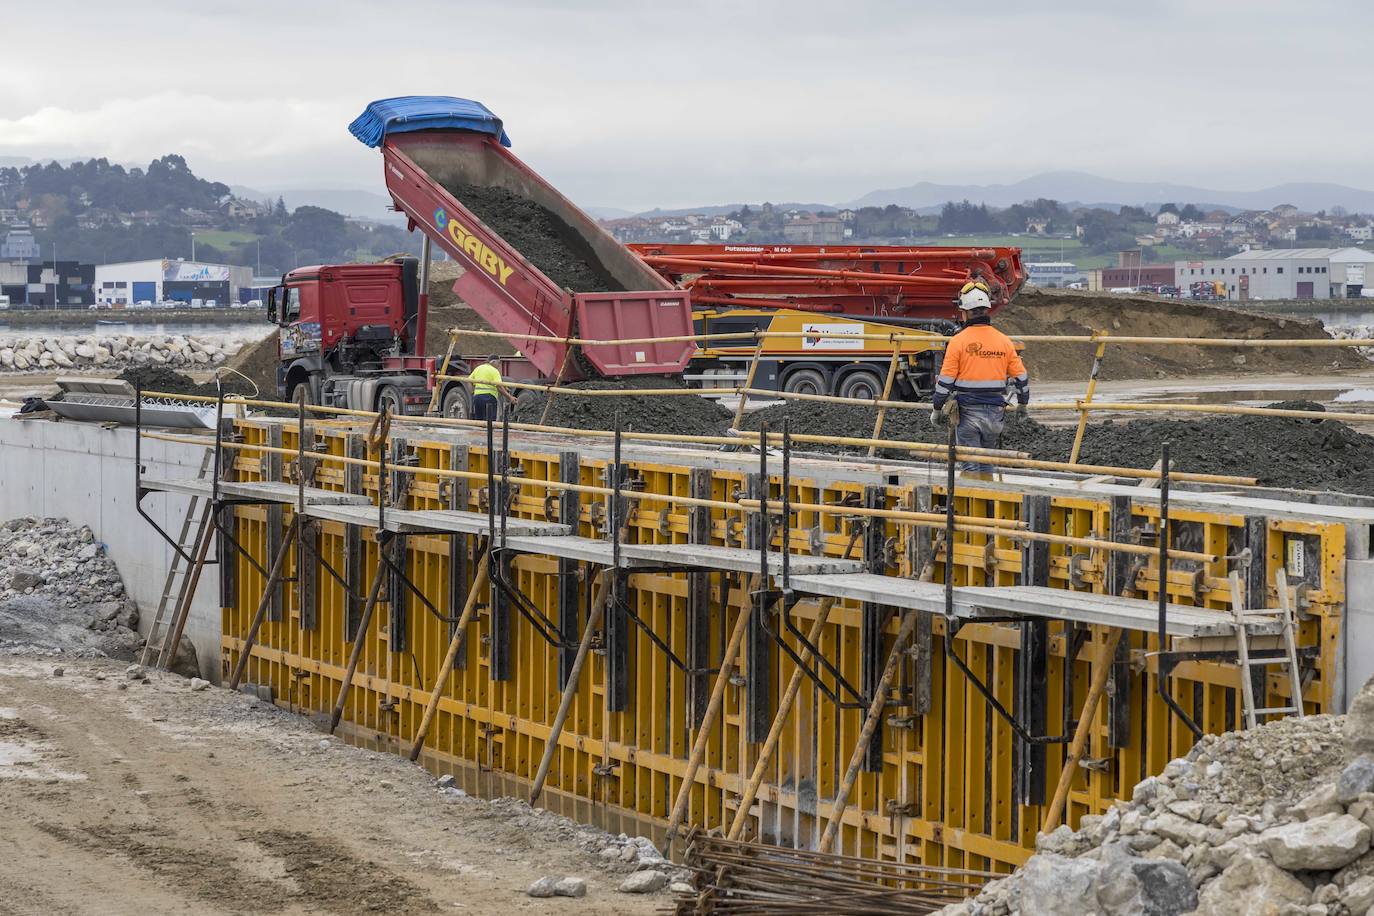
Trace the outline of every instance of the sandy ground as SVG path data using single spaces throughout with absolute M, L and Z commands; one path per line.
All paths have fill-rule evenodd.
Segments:
M 632 896 L 615 891 L 623 875 L 579 845 L 582 829 L 552 815 L 514 816 L 509 808 L 438 789 L 426 772 L 396 756 L 351 747 L 315 731 L 307 721 L 250 697 L 216 688 L 193 692 L 182 677 L 157 673 L 147 682 L 126 681 L 123 662 L 0 657 L 0 912 L 18 914 L 477 913 L 650 913 L 668 901 L 666 896 Z M 543 875 L 577 875 L 589 881 L 586 898 L 532 899 L 523 891 Z M 52 676 L 54 665 L 64 666 L 64 677 Z

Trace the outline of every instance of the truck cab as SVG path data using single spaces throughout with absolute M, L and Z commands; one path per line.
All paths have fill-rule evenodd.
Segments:
M 295 401 L 304 391 L 307 403 L 372 411 L 388 405 L 393 413 L 423 414 L 432 400 L 435 368 L 433 359 L 423 354 L 423 312 L 417 259 L 406 258 L 378 264 L 321 265 L 296 268 L 283 276 L 281 284 L 270 290 L 267 304 L 269 320 L 278 325 L 277 397 Z M 466 416 L 467 394 L 460 383 L 447 383 L 439 400 L 446 416 Z M 466 374 L 466 366 L 451 366 L 451 374 Z

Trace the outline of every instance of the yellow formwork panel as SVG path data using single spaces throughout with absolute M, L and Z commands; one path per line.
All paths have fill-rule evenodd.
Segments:
M 860 774 L 839 838 L 843 852 L 952 867 L 1009 870 L 1030 855 L 1044 806 L 1018 803 L 1014 785 L 1015 735 L 946 656 L 944 621 L 933 619 L 929 711 L 916 717 L 905 704 L 922 673 L 911 658 L 903 662 L 888 723 L 879 733 L 878 770 Z M 631 625 L 626 707 L 611 710 L 605 649 L 597 646 L 583 670 L 541 803 L 587 823 L 660 836 L 682 783 L 693 738 L 688 675 Z M 483 595 L 425 741 L 422 762 L 479 794 L 528 794 L 560 702 L 559 654 L 522 615 L 509 611 L 511 676 L 496 680 L 492 655 L 499 633 L 489 595 Z M 392 615 L 384 589 L 344 711 L 342 733 L 366 746 L 408 752 L 448 645 L 451 627 L 410 595 L 404 615 Z M 811 847 L 818 841 L 863 720 L 860 708 L 840 708 L 805 678 L 754 805 L 751 829 L 772 841 Z M 1093 766 L 1074 773 L 1065 820 L 1099 813 L 1191 746 L 1192 736 L 1156 695 L 1153 634 L 1126 633 L 1125 740 L 1112 747 L 1106 702 L 1094 716 L 1087 755 Z M 328 717 L 354 644 L 346 638 L 349 590 L 320 572 L 313 623 L 300 606 L 296 581 L 281 585 L 280 611 L 262 625 L 245 680 L 272 687 L 275 703 L 307 715 Z M 1341 524 L 1274 518 L 1267 523 L 1265 554 L 1271 570 L 1301 551 L 1318 560 L 1307 571 L 1299 646 L 1316 648 L 1316 673 L 1303 699 L 1309 713 L 1332 709 L 1343 602 L 1345 534 Z M 747 729 L 745 677 L 750 652 L 742 651 L 690 795 L 689 822 L 727 830 L 759 752 Z M 1177 508 L 1171 514 L 1176 547 L 1208 552 L 1223 559 L 1170 569 L 1170 601 L 1226 609 L 1242 516 Z M 1091 627 L 1067 671 L 1073 625 L 1049 621 L 1047 731 L 1064 733 L 1082 707 L 1105 630 Z M 637 572 L 629 575 L 628 601 L 640 620 L 684 660 L 689 654 L 688 579 L 682 572 Z M 1173 671 L 1172 694 L 1209 734 L 1229 730 L 1238 722 L 1239 680 L 1234 665 L 1188 661 Z M 1021 638 L 1015 624 L 970 622 L 960 629 L 954 650 L 1009 710 L 1014 707 Z M 1022 552 L 1008 537 L 958 534 L 951 561 L 940 547 L 930 572 L 937 583 L 951 571 L 956 584 L 1016 584 Z M 456 616 L 467 595 L 450 593 L 450 546 L 445 536 L 411 535 L 405 541 L 406 574 L 442 615 Z M 545 446 L 512 449 L 512 516 L 557 522 L 557 504 L 529 481 L 560 479 L 559 454 Z M 863 550 L 852 519 L 805 510 L 794 515 L 793 552 L 857 557 Z M 862 682 L 861 608 L 845 601 L 835 605 L 817 643 L 822 653 L 852 685 Z M 236 601 L 223 610 L 223 669 L 235 666 L 266 578 L 245 559 L 235 555 Z M 707 658 L 718 664 L 731 626 L 750 602 L 748 575 L 712 573 Z M 1107 552 L 1050 544 L 1049 577 L 1053 587 L 1100 593 L 1106 590 Z M 1110 500 L 1080 492 L 1051 500 L 1050 532 L 1105 539 L 1110 533 Z M 658 500 L 638 500 L 627 522 L 627 542 L 687 543 L 689 510 Z M 237 538 L 263 568 L 292 515 L 291 507 L 239 506 L 232 517 Z M 547 556 L 521 555 L 512 562 L 512 578 L 547 618 L 558 623 L 558 561 Z M 1022 494 L 961 484 L 954 503 L 962 515 L 1019 519 Z M 645 494 L 690 495 L 692 466 L 631 460 L 630 475 Z M 324 426 L 313 433 L 323 458 L 312 485 L 343 491 L 348 475 L 326 457 L 346 454 L 346 428 Z M 792 479 L 793 502 L 862 505 L 864 485 Z M 294 479 L 294 459 L 274 463 L 242 449 L 230 469 L 238 480 Z M 419 474 L 395 506 L 445 509 L 451 483 Z M 311 532 L 322 559 L 338 572 L 346 569 L 346 526 L 322 521 Z M 243 420 L 237 430 L 244 443 L 296 447 L 295 426 Z M 449 442 L 412 439 L 406 444 L 419 468 L 450 468 L 454 453 Z M 903 558 L 915 527 L 885 519 L 891 574 L 914 575 Z M 711 508 L 711 543 L 745 546 L 739 514 Z M 768 643 L 770 711 L 795 670 L 789 656 Z M 594 538 L 606 513 L 604 496 L 582 495 L 575 533 Z M 1158 577 L 1153 556 L 1132 566 L 1128 594 L 1153 600 Z M 711 470 L 711 498 L 733 501 L 746 485 L 741 471 Z M 364 591 L 379 562 L 374 531 L 362 529 L 360 587 Z M 590 608 L 596 569 L 578 567 L 578 632 Z M 461 582 L 472 582 L 480 561 L 472 539 L 460 539 Z M 583 456 L 578 481 L 601 487 L 607 462 Z M 1063 746 L 1046 750 L 1046 797 L 1061 775 Z M 800 630 L 810 628 L 819 602 L 803 597 L 791 611 Z M 485 448 L 464 446 L 461 469 L 486 473 Z M 466 484 L 468 510 L 486 512 L 485 480 Z M 911 507 L 911 486 L 891 486 L 884 493 L 887 508 Z M 1158 508 L 1143 502 L 1131 510 L 1141 527 L 1157 522 Z M 1286 697 L 1287 679 L 1272 676 L 1264 706 Z M 360 475 L 362 492 L 375 501 L 378 475 L 371 467 Z M 893 614 L 882 653 L 885 657 L 899 625 Z M 295 580 L 298 552 L 291 552 L 286 575 Z M 944 498 L 941 480 L 931 482 L 937 502 Z M 770 501 L 781 496 L 775 476 Z

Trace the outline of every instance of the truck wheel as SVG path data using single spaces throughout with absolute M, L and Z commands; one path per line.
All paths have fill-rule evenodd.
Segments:
M 868 370 L 857 370 L 845 376 L 840 382 L 837 393 L 841 397 L 868 400 L 878 399 L 881 395 L 883 390 L 883 383 L 876 373 Z
M 389 386 L 382 390 L 378 402 L 378 408 L 379 412 L 389 407 L 392 415 L 406 415 L 405 406 L 403 397 L 397 388 Z
M 441 407 L 443 417 L 453 419 L 469 419 L 468 399 L 465 390 L 460 386 L 455 386 L 447 391 L 444 396 Z
M 823 373 L 819 369 L 801 368 L 790 372 L 786 377 L 783 384 L 783 391 L 791 393 L 814 394 L 826 394 L 826 381 Z
M 305 405 L 315 405 L 316 399 L 314 396 L 312 387 L 309 380 L 297 382 L 292 388 L 288 398 L 291 403 L 296 403 L 304 390 Z

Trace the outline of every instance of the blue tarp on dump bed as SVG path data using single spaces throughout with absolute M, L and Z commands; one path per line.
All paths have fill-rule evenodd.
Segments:
M 455 97 L 437 96 L 407 96 L 373 101 L 349 126 L 349 130 L 358 140 L 371 147 L 379 147 L 387 133 L 442 128 L 471 130 L 498 136 L 503 146 L 510 147 L 511 143 L 503 128 L 501 119 L 479 102 Z

